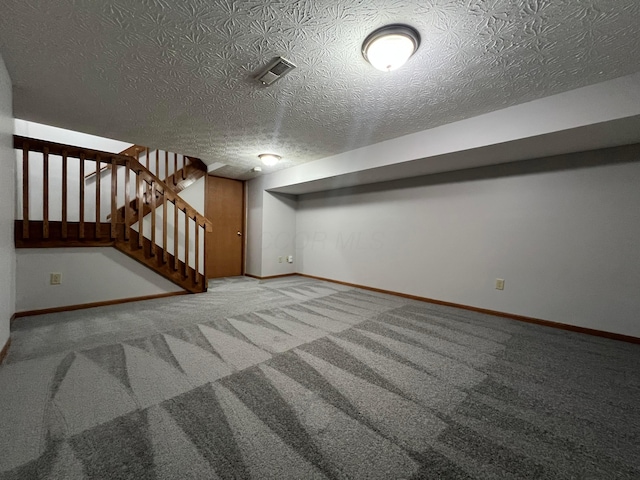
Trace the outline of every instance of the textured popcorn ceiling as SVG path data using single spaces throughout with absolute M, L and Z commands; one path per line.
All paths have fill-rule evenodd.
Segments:
M 272 151 L 285 157 L 277 167 L 263 167 L 264 173 L 626 74 L 640 70 L 640 1 L 636 0 L 386 0 L 297 1 L 167 0 L 2 0 L 0 15 L 0 48 L 14 83 L 16 117 L 201 157 L 207 163 L 221 162 L 227 165 L 216 172 L 234 178 L 250 178 L 259 153 Z M 387 74 L 374 69 L 360 56 L 361 43 L 369 32 L 388 23 L 409 23 L 423 36 L 420 50 L 401 70 Z M 298 68 L 271 87 L 262 87 L 251 78 L 255 72 L 279 54 L 294 62 Z

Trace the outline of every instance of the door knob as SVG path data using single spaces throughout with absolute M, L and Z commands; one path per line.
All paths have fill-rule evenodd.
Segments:
M 242 234 L 239 230 L 237 233 L 238 236 L 242 236 Z

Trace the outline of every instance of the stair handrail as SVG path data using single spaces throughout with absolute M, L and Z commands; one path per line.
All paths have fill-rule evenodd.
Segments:
M 175 206 L 186 214 L 209 232 L 213 231 L 213 226 L 212 222 L 202 215 L 192 206 L 180 197 L 164 182 L 139 162 L 132 162 L 132 157 L 119 154 L 53 142 L 16 135 L 14 135 L 14 148 L 20 150 L 24 150 L 26 144 L 28 151 L 44 153 L 46 150 L 49 155 L 57 155 L 78 158 L 84 157 L 85 160 L 94 161 L 99 158 L 104 162 L 107 158 L 112 159 L 113 163 L 123 166 L 125 166 L 139 174 L 144 174 L 146 183 L 155 182 Z M 128 204 L 124 206 L 128 209 Z
M 165 182 L 172 176 L 176 175 L 178 171 L 182 171 L 182 179 L 185 180 L 185 171 L 189 165 L 193 168 L 206 172 L 208 166 L 200 159 L 193 156 L 183 155 L 183 160 L 182 167 L 178 168 L 177 154 L 166 151 L 164 151 L 165 155 Z M 151 157 L 151 152 L 156 152 L 156 158 L 155 162 L 156 166 L 156 176 L 158 175 L 161 162 L 159 155 L 160 150 L 137 144 L 134 144 L 119 153 L 131 157 L 151 171 L 152 162 Z M 174 172 L 169 176 L 169 167 L 170 163 L 169 158 L 169 154 L 173 155 Z M 145 164 L 140 159 L 140 154 L 146 153 Z
M 172 188 L 159 178 L 143 165 L 137 161 L 135 165 L 131 165 L 130 169 L 143 176 L 145 181 L 150 184 L 154 181 L 157 186 L 157 190 L 161 190 L 163 194 L 167 196 L 170 201 L 180 210 L 185 212 L 189 217 L 197 221 L 199 225 L 207 229 L 208 232 L 214 231 L 212 222 L 202 215 L 193 207 L 187 202 L 182 199 L 178 194 L 174 192 Z

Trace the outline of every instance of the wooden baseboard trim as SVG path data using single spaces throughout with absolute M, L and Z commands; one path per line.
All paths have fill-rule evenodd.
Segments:
M 17 318 L 54 313 L 64 312 L 119 304 L 157 299 L 175 296 L 190 294 L 190 292 L 186 291 L 174 292 L 144 296 L 119 299 L 97 302 L 82 304 L 49 308 L 44 309 L 16 312 L 15 317 Z
M 4 360 L 8 353 L 9 348 L 11 344 L 11 338 L 9 337 L 3 348 L 0 351 L 0 365 L 2 364 Z
M 640 344 L 640 338 L 621 334 L 567 324 L 509 313 L 476 307 L 444 301 L 376 288 L 331 279 L 310 275 L 298 273 L 299 276 L 330 282 L 371 291 L 434 304 L 453 307 L 510 319 L 523 322 L 550 327 L 558 329 L 580 333 L 636 344 Z
M 245 273 L 245 276 L 253 278 L 260 280 L 268 280 L 282 278 L 294 276 L 300 275 L 296 273 L 294 273 L 275 275 L 271 276 L 261 277 L 254 275 Z

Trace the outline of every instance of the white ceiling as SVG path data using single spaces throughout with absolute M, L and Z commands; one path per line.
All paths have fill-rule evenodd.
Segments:
M 279 166 L 262 168 L 266 173 L 575 88 L 640 71 L 640 0 L 422 0 L 260 1 L 206 0 L 2 0 L 0 19 L 0 50 L 15 86 L 14 113 L 16 117 L 200 157 L 207 163 L 225 163 L 215 174 L 244 179 L 254 176 L 249 170 L 258 163 L 257 154 L 270 151 L 285 157 Z M 419 30 L 423 45 L 403 69 L 390 73 L 379 72 L 366 63 L 360 52 L 361 43 L 370 31 L 389 23 L 408 23 Z M 296 63 L 298 68 L 271 87 L 263 87 L 252 79 L 254 73 L 279 54 Z

